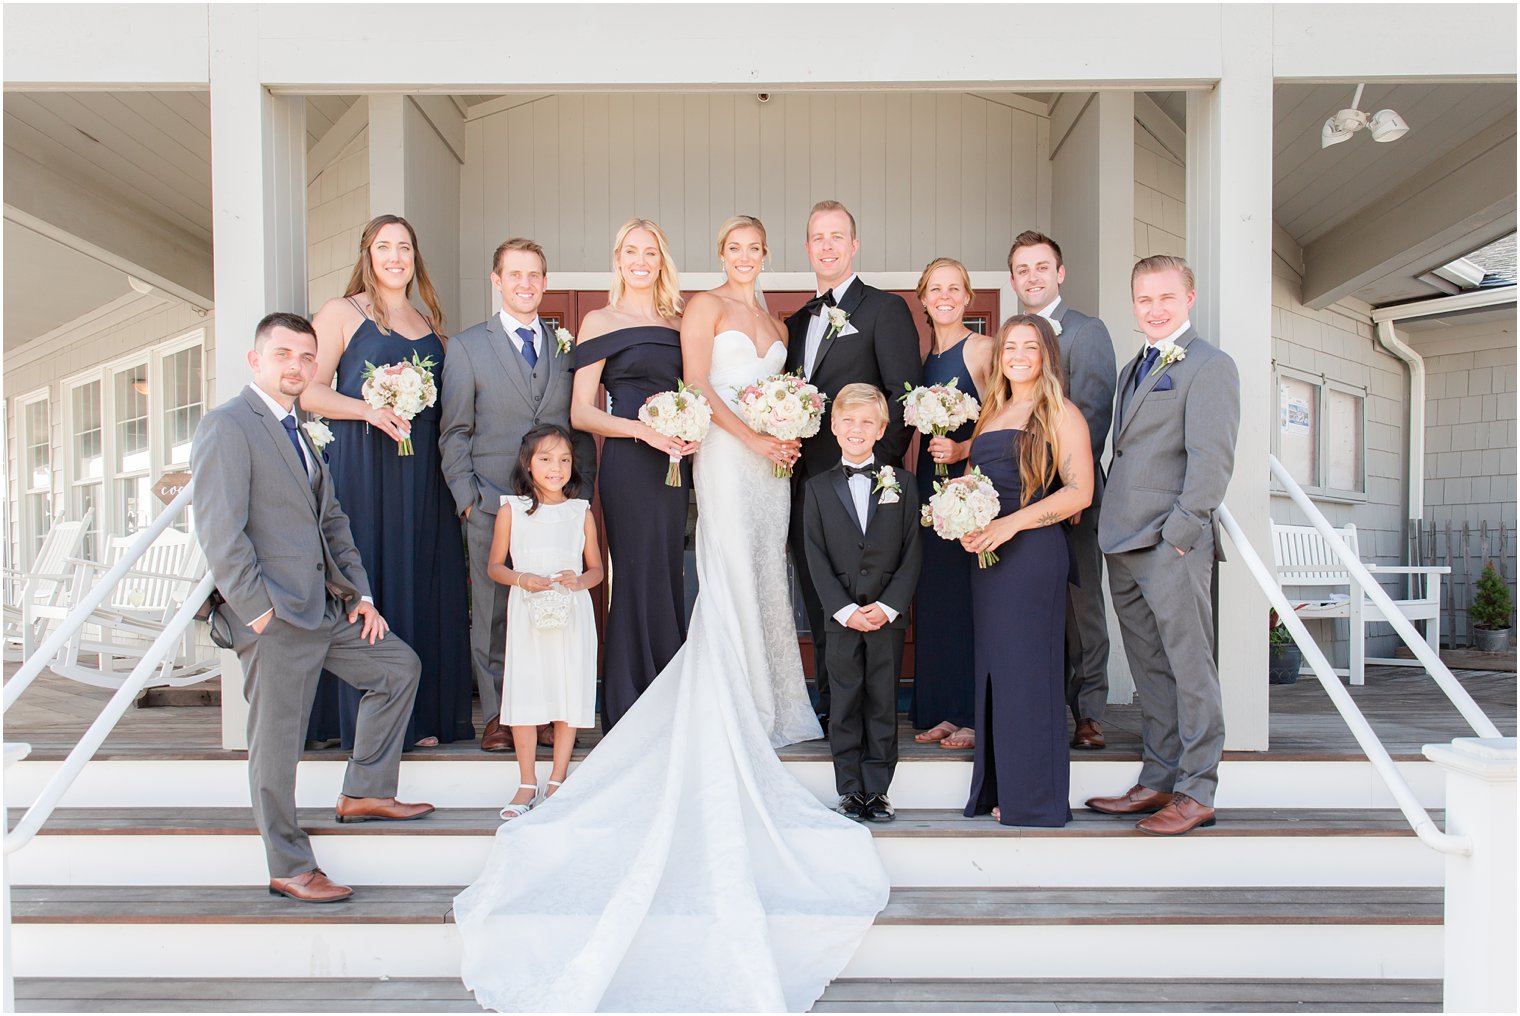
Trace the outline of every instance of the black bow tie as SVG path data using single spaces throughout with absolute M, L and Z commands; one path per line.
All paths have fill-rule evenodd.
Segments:
M 823 308 L 838 306 L 832 288 L 811 299 L 804 305 L 803 310 L 810 315 L 817 315 L 823 312 Z
M 861 466 L 851 466 L 846 463 L 841 462 L 841 466 L 846 476 L 847 480 L 859 476 L 865 476 L 869 478 L 873 476 L 875 471 L 874 462 Z

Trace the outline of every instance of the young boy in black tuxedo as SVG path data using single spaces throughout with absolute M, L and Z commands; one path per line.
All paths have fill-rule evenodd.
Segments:
M 825 611 L 825 660 L 832 692 L 829 733 L 841 813 L 856 820 L 891 821 L 896 814 L 887 796 L 897 760 L 896 683 L 901 670 L 908 611 L 917 584 L 921 562 L 919 509 L 914 479 L 908 472 L 874 462 L 873 447 L 885 432 L 889 416 L 885 396 L 874 386 L 856 383 L 843 387 L 833 401 L 830 426 L 842 452 L 841 464 L 806 481 L 803 528 L 809 575 Z

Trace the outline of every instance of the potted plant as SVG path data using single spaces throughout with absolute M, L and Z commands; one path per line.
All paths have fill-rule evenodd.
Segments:
M 1285 624 L 1281 623 L 1274 609 L 1269 616 L 1269 682 L 1274 685 L 1283 685 L 1296 683 L 1302 664 L 1302 653 Z
M 1514 599 L 1508 587 L 1490 560 L 1485 565 L 1477 584 L 1475 593 L 1468 609 L 1468 618 L 1474 627 L 1475 647 L 1480 652 L 1496 653 L 1508 651 L 1511 632 L 1511 618 L 1514 612 Z

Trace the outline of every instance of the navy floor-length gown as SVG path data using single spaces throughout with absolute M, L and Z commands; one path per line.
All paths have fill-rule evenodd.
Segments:
M 681 487 L 665 485 L 668 456 L 634 439 L 610 437 L 604 440 L 597 480 L 611 566 L 610 595 L 605 633 L 601 718 L 604 731 L 611 729 L 678 651 L 685 638 L 683 556 L 691 481 L 690 462 L 683 463 Z M 648 396 L 675 388 L 682 371 L 679 330 L 660 326 L 638 326 L 619 329 L 576 345 L 577 369 L 601 362 L 601 381 L 608 391 L 613 416 L 633 420 Z
M 1062 827 L 1069 821 L 1069 768 L 1064 681 L 1066 593 L 1072 558 L 1062 525 L 1023 530 L 996 550 L 999 560 L 984 570 L 973 566 L 971 582 L 975 633 L 975 728 L 977 732 L 972 780 L 965 816 L 970 817 L 999 808 L 1002 825 Z M 997 430 L 977 435 L 969 457 L 998 489 L 1001 517 L 1020 508 L 1019 443 L 1026 438 L 1021 430 Z
M 422 662 L 421 677 L 405 746 L 432 735 L 444 743 L 472 739 L 471 696 L 474 685 L 469 649 L 466 565 L 460 525 L 440 468 L 439 409 L 435 403 L 410 421 L 414 455 L 400 456 L 395 440 L 360 420 L 330 420 L 334 441 L 327 448 L 333 482 L 371 585 L 377 608 L 395 634 L 414 649 Z M 365 362 L 381 365 L 419 357 L 433 359 L 435 381 L 441 390 L 444 344 L 432 333 L 412 341 L 394 331 L 385 335 L 367 317 L 352 334 L 337 367 L 336 391 L 360 399 Z M 324 671 L 308 730 L 310 740 L 340 738 L 344 748 L 351 748 L 360 692 Z
M 916 729 L 927 729 L 945 721 L 959 727 L 974 726 L 973 665 L 973 627 L 970 579 L 976 562 L 958 543 L 931 537 L 923 540 L 923 563 L 914 606 L 914 679 L 911 721 Z M 925 359 L 923 385 L 930 386 L 956 381 L 960 392 L 977 393 L 964 359 L 965 339 L 941 353 L 930 353 Z M 921 435 L 916 476 L 921 505 L 928 502 L 937 478 L 929 447 L 930 438 Z M 955 441 L 967 440 L 976 426 L 972 421 L 946 436 Z M 967 467 L 965 461 L 949 464 L 949 477 L 961 475 Z

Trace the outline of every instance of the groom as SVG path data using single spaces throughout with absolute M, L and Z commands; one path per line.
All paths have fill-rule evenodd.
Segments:
M 853 261 L 859 249 L 855 218 L 839 201 L 823 200 L 812 207 L 806 228 L 806 250 L 816 278 L 816 296 L 787 320 L 789 342 L 786 370 L 799 372 L 828 398 L 819 434 L 802 442 L 801 456 L 795 468 L 789 541 L 793 565 L 801 587 L 813 641 L 819 717 L 826 734 L 831 699 L 825 661 L 825 613 L 810 576 L 803 527 L 803 496 L 807 480 L 837 466 L 841 451 L 830 431 L 830 409 L 834 396 L 849 383 L 867 383 L 886 393 L 890 416 L 885 433 L 875 447 L 875 460 L 885 465 L 901 465 L 911 436 L 903 421 L 902 404 L 897 400 L 907 385 L 918 386 L 923 378 L 919 336 L 906 303 L 901 297 L 867 286 L 854 272 Z
M 500 310 L 486 321 L 455 335 L 448 345 L 440 402 L 441 468 L 467 530 L 472 596 L 471 643 L 472 662 L 485 723 L 480 748 L 503 753 L 511 747 L 510 731 L 499 724 L 508 592 L 488 577 L 487 564 L 501 495 L 510 493 L 510 478 L 524 434 L 541 423 L 554 423 L 568 429 L 573 370 L 573 350 L 561 353 L 555 331 L 538 313 L 546 287 L 547 267 L 543 248 L 532 240 L 512 237 L 499 245 L 492 259 L 491 283 L 500 296 Z M 572 431 L 577 466 L 589 490 L 597 467 L 592 436 Z

